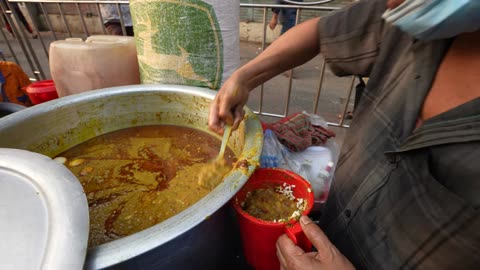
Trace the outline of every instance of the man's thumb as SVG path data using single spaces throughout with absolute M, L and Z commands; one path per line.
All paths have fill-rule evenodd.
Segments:
M 320 228 L 314 223 L 313 223 L 311 219 L 306 216 L 302 216 L 300 219 L 300 222 L 302 229 L 306 236 L 317 250 L 322 250 L 329 247 L 331 243 L 328 238 Z

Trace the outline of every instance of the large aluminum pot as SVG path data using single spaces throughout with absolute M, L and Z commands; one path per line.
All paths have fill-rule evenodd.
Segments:
M 87 92 L 54 100 L 23 110 L 0 119 L 0 147 L 25 149 L 53 157 L 66 150 L 93 137 L 115 130 L 135 126 L 157 124 L 171 124 L 188 126 L 208 131 L 207 124 L 209 104 L 216 92 L 202 88 L 172 85 L 137 85 L 111 88 Z M 85 269 L 210 269 L 229 268 L 228 263 L 235 259 L 235 252 L 238 252 L 238 239 L 227 203 L 244 184 L 258 164 L 263 140 L 262 128 L 257 118 L 250 110 L 246 109 L 246 116 L 238 131 L 233 133 L 229 145 L 240 160 L 247 160 L 248 167 L 233 169 L 219 186 L 198 202 L 170 219 L 138 233 L 95 247 L 88 251 L 85 265 Z
M 25 109 L 27 107 L 18 104 L 6 102 L 0 102 L 0 118 L 18 111 Z

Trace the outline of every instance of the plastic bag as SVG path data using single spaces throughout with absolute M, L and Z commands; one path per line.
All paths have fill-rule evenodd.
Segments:
M 300 164 L 291 156 L 290 150 L 279 141 L 273 131 L 269 129 L 267 129 L 264 134 L 264 142 L 260 159 L 260 164 L 262 168 L 284 168 L 286 169 L 291 168 L 290 170 L 296 169 L 300 168 Z
M 312 146 L 300 152 L 292 152 L 278 140 L 276 136 L 272 130 L 266 129 L 264 136 L 264 143 L 260 160 L 260 166 L 263 168 L 270 168 L 274 167 L 286 169 L 295 172 L 311 183 L 315 198 L 315 202 L 324 203 L 328 195 L 334 172 L 336 162 L 338 158 L 339 148 L 335 141 L 329 139 L 324 146 Z M 320 116 L 318 121 L 322 120 Z
M 318 126 L 322 127 L 326 129 L 328 129 L 328 124 L 321 116 L 314 114 L 310 114 L 305 111 L 303 111 L 301 112 L 309 117 L 309 119 L 310 123 L 314 126 Z

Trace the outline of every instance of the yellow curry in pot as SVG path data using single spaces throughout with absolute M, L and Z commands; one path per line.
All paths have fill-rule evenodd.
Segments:
M 222 180 L 224 175 L 230 171 L 235 158 L 233 152 L 227 148 L 225 152 L 225 162 L 219 167 L 211 167 L 217 171 L 212 174 L 219 179 L 204 185 L 199 184 L 197 173 L 207 166 L 212 166 L 210 162 L 218 153 L 220 145 L 219 139 L 203 131 L 187 127 L 170 125 L 159 125 L 128 128 L 99 136 L 76 146 L 62 153 L 58 156 L 80 181 L 87 196 L 90 214 L 90 228 L 89 247 L 94 246 L 129 235 L 150 227 L 175 215 L 193 204 L 205 196 Z

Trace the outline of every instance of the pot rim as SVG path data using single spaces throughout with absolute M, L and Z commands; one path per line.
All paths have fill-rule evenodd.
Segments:
M 248 152 L 248 168 L 240 169 L 233 169 L 225 178 L 223 182 L 202 199 L 176 215 L 152 227 L 136 233 L 89 249 L 84 268 L 89 269 L 99 269 L 109 267 L 136 257 L 172 240 L 188 231 L 212 215 L 232 198 L 246 182 L 258 165 L 263 143 L 263 132 L 260 122 L 255 114 L 245 106 L 245 117 L 242 123 L 251 134 L 245 137 L 245 148 L 242 153 Z M 64 97 L 46 102 L 26 109 L 0 119 L 0 133 L 3 129 L 22 121 L 26 121 L 31 115 L 44 114 L 56 109 L 75 104 L 121 95 L 128 95 L 141 93 L 166 92 L 185 94 L 206 98 L 211 100 L 215 97 L 216 91 L 199 87 L 179 85 L 157 84 L 141 84 L 99 89 Z

